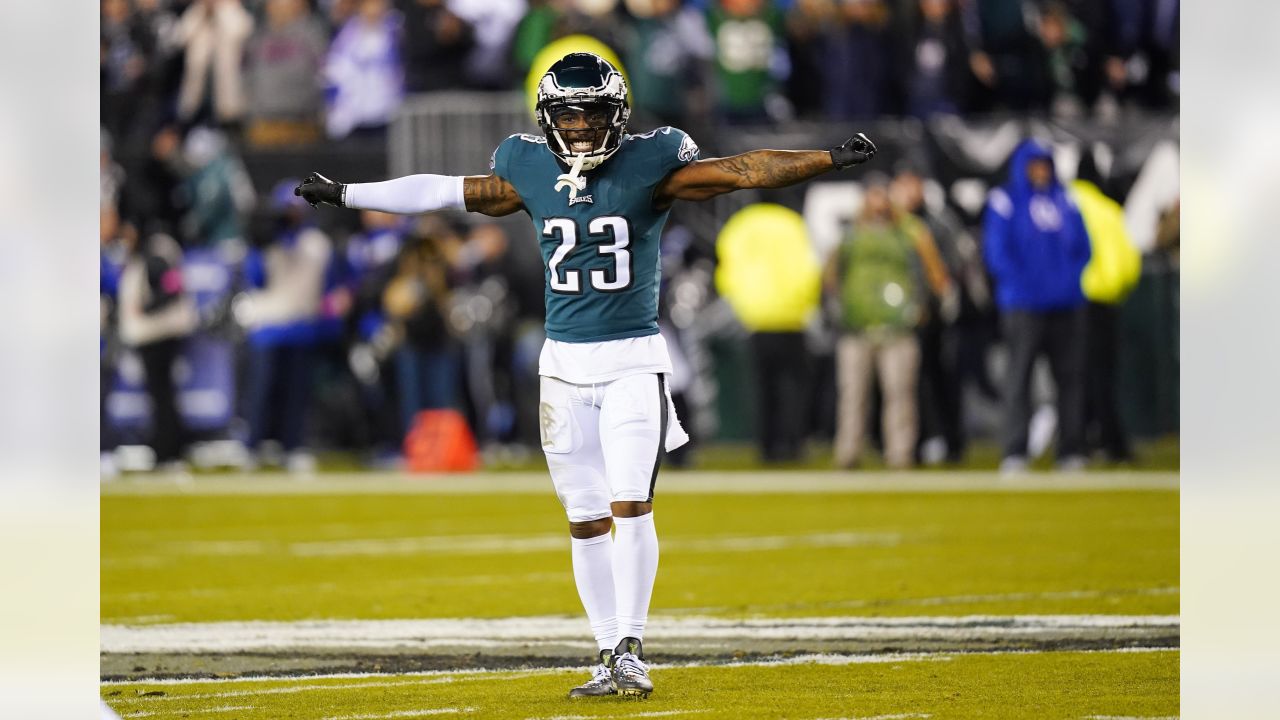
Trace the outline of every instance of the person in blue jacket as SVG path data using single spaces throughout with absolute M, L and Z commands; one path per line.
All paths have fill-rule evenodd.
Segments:
M 1084 436 L 1085 300 L 1080 283 L 1081 272 L 1091 256 L 1090 244 L 1081 214 L 1056 175 L 1050 147 L 1036 140 L 1023 141 L 1011 158 L 1008 182 L 990 192 L 984 218 L 984 257 L 995 284 L 995 295 L 1009 356 L 1003 396 L 1003 471 L 1010 473 L 1025 470 L 1031 405 L 1030 386 L 1034 363 L 1042 353 L 1048 358 L 1056 387 L 1058 424 L 1057 458 L 1059 469 L 1081 469 L 1084 464 Z
M 273 225 L 255 236 L 256 245 L 246 256 L 242 271 L 245 290 L 236 301 L 234 312 L 247 337 L 245 414 L 249 427 L 248 449 L 259 450 L 267 439 L 277 440 L 286 454 L 286 468 L 293 472 L 310 472 L 316 461 L 307 449 L 305 433 L 315 368 L 328 346 L 341 340 L 344 318 L 351 305 L 349 288 L 343 283 L 344 267 L 328 235 L 314 225 L 312 208 L 291 193 L 298 180 L 290 178 L 278 182 L 270 195 L 269 212 Z

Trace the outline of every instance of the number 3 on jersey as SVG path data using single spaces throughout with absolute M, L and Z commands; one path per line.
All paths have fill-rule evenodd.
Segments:
M 593 269 L 589 271 L 590 286 L 599 292 L 618 292 L 629 288 L 632 282 L 632 264 L 631 253 L 627 249 L 630 243 L 630 227 L 626 219 L 618 216 L 602 216 L 590 220 L 587 227 L 589 238 L 600 238 L 613 241 L 596 245 L 596 252 L 601 255 L 612 255 L 614 262 L 613 270 Z M 582 294 L 582 271 L 577 269 L 560 269 L 561 264 L 567 259 L 577 244 L 577 225 L 574 220 L 567 218 L 548 218 L 544 221 L 543 238 L 555 238 L 560 241 L 548 263 L 549 283 L 553 292 L 564 294 Z

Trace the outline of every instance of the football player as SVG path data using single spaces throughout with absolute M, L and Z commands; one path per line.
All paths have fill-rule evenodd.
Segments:
M 659 554 L 652 512 L 656 479 L 663 450 L 673 450 L 688 440 L 674 413 L 666 381 L 673 368 L 658 328 L 659 238 L 675 200 L 704 200 L 743 188 L 777 188 L 868 161 L 877 147 L 861 132 L 831 150 L 798 151 L 758 150 L 726 158 L 700 159 L 698 146 L 681 130 L 667 126 L 638 135 L 626 134 L 629 112 L 625 80 L 615 66 L 591 53 L 571 53 L 553 64 L 538 84 L 535 110 L 543 135 L 517 134 L 509 137 L 493 152 L 489 176 L 453 177 L 419 174 L 377 183 L 342 184 L 313 173 L 295 191 L 309 202 L 398 213 L 423 213 L 453 206 L 496 217 L 524 210 L 534 223 L 545 265 L 546 340 L 540 356 L 540 436 L 554 488 L 568 516 L 574 579 L 600 651 L 591 680 L 569 692 L 571 697 L 620 694 L 646 697 L 652 690 L 642 644 Z

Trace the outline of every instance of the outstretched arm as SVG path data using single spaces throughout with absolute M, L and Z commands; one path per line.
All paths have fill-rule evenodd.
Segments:
M 466 210 L 492 216 L 501 216 L 510 214 L 523 209 L 523 201 L 513 186 L 506 180 L 496 175 L 470 176 L 463 178 L 463 190 Z
M 407 176 L 382 182 L 342 184 L 314 172 L 295 188 L 295 193 L 314 206 L 320 203 L 357 209 L 366 209 L 401 214 L 419 214 L 447 208 L 464 208 L 469 211 L 495 216 L 509 214 L 523 208 L 522 201 L 512 185 L 496 175 L 459 177 L 424 174 Z
M 677 199 L 704 200 L 739 189 L 758 188 L 778 188 L 798 183 L 834 169 L 840 169 L 865 162 L 875 156 L 876 146 L 860 132 L 836 149 L 816 151 L 757 150 L 725 158 L 716 158 L 697 161 L 672 172 L 654 190 L 654 205 L 663 209 Z

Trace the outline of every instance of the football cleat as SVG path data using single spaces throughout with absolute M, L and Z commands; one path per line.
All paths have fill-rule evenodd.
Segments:
M 628 636 L 622 640 L 614 650 L 612 670 L 614 686 L 619 694 L 632 697 L 647 698 L 654 689 L 648 674 L 648 667 L 643 660 L 643 647 L 640 639 Z
M 600 663 L 592 668 L 593 677 L 585 683 L 570 690 L 568 694 L 570 698 L 611 696 L 617 693 L 613 683 L 611 666 L 614 658 L 610 650 L 600 650 Z

